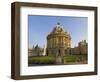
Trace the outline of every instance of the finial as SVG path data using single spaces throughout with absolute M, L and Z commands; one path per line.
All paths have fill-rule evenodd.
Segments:
M 57 24 L 58 25 L 60 25 L 59 21 Z

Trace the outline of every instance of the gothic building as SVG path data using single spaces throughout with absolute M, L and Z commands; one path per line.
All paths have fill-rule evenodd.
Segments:
M 88 51 L 88 45 L 86 41 L 87 40 L 83 40 L 79 42 L 77 47 L 71 48 L 71 54 L 72 54 L 75 55 L 73 54 L 78 55 L 86 55 Z
M 45 48 L 40 48 L 37 44 L 34 48 L 34 45 L 32 49 L 28 49 L 29 56 L 45 56 L 46 55 L 45 51 L 46 53 L 46 48 L 44 47 Z
M 66 53 L 67 52 L 69 51 L 65 51 L 71 48 L 71 37 L 69 33 L 64 31 L 64 30 L 63 26 L 59 23 L 57 23 L 57 24 L 54 28 L 51 33 L 47 35 L 47 55 L 60 56 L 58 55 L 64 56 Z

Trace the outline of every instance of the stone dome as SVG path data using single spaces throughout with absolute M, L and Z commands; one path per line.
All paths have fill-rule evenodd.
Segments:
M 59 24 L 61 23 L 57 23 L 57 24 L 54 28 L 51 33 L 59 33 L 63 32 L 64 34 L 64 30 L 62 25 Z
M 64 55 L 65 53 L 65 49 L 71 48 L 71 38 L 69 33 L 64 31 L 64 27 L 59 23 L 57 23 L 57 24 L 51 32 L 51 33 L 47 35 L 47 55 L 55 55 L 53 56 L 57 55 L 56 56 L 59 54 L 60 54 Z

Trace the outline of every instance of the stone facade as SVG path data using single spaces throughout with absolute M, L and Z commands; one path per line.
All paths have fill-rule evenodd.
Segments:
M 32 56 L 32 49 L 28 49 L 28 56 Z
M 65 55 L 65 50 L 69 48 L 71 48 L 71 38 L 70 34 L 69 34 L 66 32 L 64 30 L 62 24 L 61 26 L 59 22 L 54 28 L 52 32 L 49 34 L 48 33 L 47 40 L 47 55 L 59 56 L 60 55 Z
M 37 45 L 31 49 L 28 50 L 29 56 L 42 56 L 46 55 L 46 48 L 41 48 Z
M 81 54 L 79 55 L 85 54 L 86 55 L 88 51 L 88 45 L 86 41 L 87 40 L 83 40 L 79 42 L 77 47 L 71 48 L 71 54 L 75 55 L 73 54 L 78 55 Z
M 82 41 L 78 43 L 80 54 L 87 54 L 88 50 L 88 45 L 86 41 L 87 40 L 82 40 Z

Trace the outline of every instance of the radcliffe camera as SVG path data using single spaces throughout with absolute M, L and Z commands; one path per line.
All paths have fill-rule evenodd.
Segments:
M 72 65 L 83 64 L 87 64 L 88 62 L 88 41 L 87 36 L 88 38 L 87 27 L 87 17 L 82 17 L 58 16 L 51 16 L 33 15 L 29 15 L 28 18 L 28 38 L 28 66 L 37 66 L 54 65 Z

